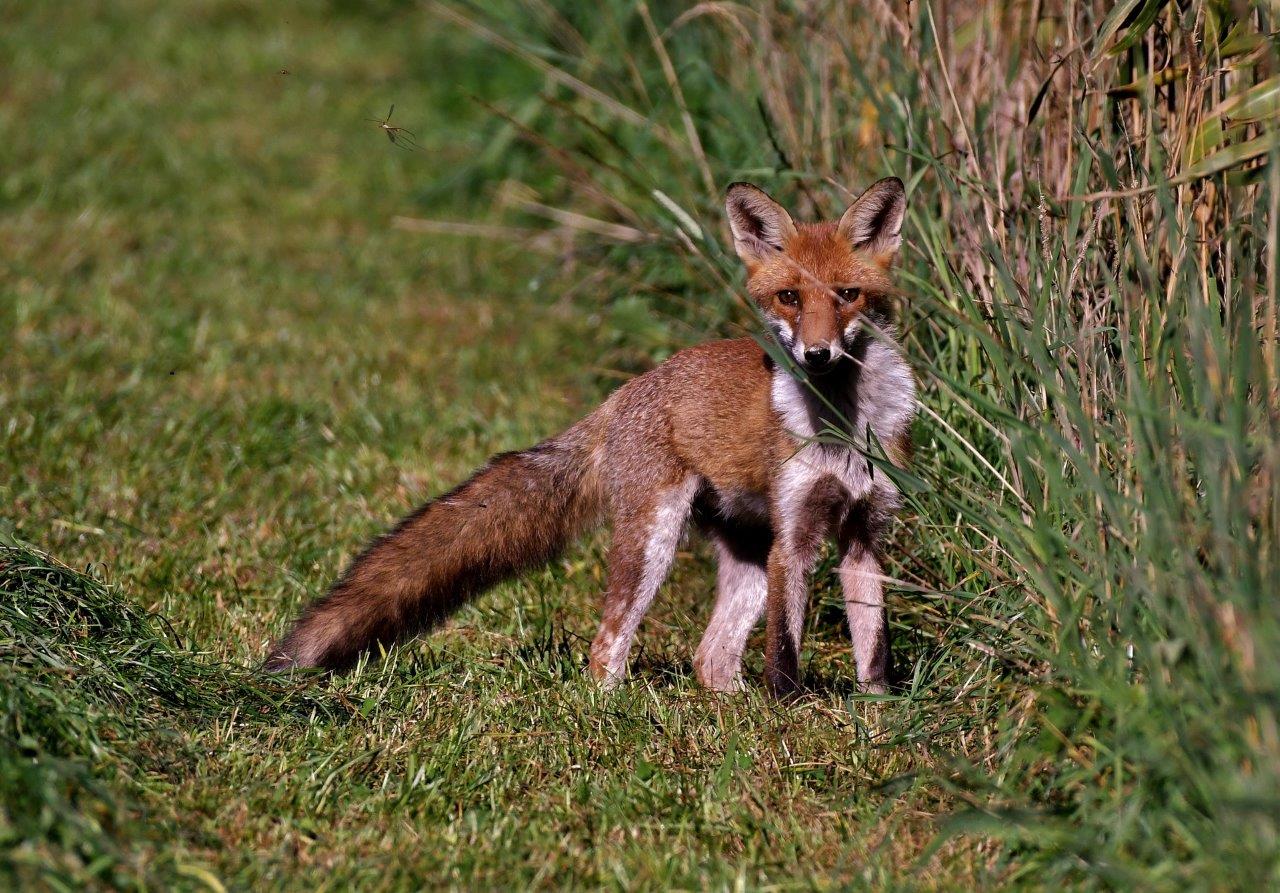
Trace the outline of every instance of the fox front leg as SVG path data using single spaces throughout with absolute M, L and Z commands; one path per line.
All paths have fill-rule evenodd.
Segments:
M 795 462 L 784 481 L 774 515 L 774 528 L 777 533 L 768 561 L 766 680 L 769 691 L 780 698 L 794 694 L 799 691 L 799 658 L 810 579 L 824 541 L 838 532 L 849 510 L 848 491 L 837 478 L 829 474 L 815 474 L 803 462 Z
M 770 552 L 767 566 L 766 639 L 765 672 L 767 690 L 775 697 L 784 698 L 798 694 L 800 687 L 799 659 L 808 591 L 808 561 L 781 536 Z
M 859 689 L 865 694 L 885 694 L 889 657 L 889 644 L 881 566 L 873 549 L 863 542 L 854 541 L 845 550 L 839 569 L 852 643 Z

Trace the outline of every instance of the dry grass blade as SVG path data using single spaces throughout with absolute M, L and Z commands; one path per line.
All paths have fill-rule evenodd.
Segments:
M 405 231 L 429 234 L 455 235 L 504 240 L 519 240 L 532 238 L 545 233 L 541 230 L 494 224 L 487 224 L 464 221 L 437 220 L 400 216 L 396 216 L 392 218 L 392 226 Z
M 637 7 L 649 36 L 653 49 L 658 58 L 669 88 L 679 108 L 689 146 L 696 162 L 709 198 L 713 203 L 719 199 L 719 190 L 712 175 L 696 125 L 691 115 L 677 75 L 663 40 L 654 23 L 647 2 L 640 0 Z
M 587 215 L 571 211 L 523 198 L 515 198 L 512 203 L 517 207 L 528 212 L 542 216 L 570 229 L 593 234 L 618 243 L 642 243 L 656 240 L 659 236 L 635 228 L 591 217 Z

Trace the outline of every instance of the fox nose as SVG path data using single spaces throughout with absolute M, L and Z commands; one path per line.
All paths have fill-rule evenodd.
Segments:
M 826 345 L 816 345 L 805 348 L 804 357 L 807 365 L 814 368 L 821 368 L 826 366 L 830 362 L 831 356 L 831 351 Z

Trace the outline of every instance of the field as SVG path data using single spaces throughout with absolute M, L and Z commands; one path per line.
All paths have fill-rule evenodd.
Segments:
M 1022 4 L 658 3 L 409 3 L 345 0 L 268 5 L 226 0 L 15 3 L 0 11 L 0 883 L 39 889 L 641 888 L 680 889 L 1266 888 L 1280 883 L 1279 406 L 1276 332 L 1277 72 L 1270 6 L 1220 3 Z M 763 695 L 757 646 L 745 695 L 712 696 L 694 684 L 689 660 L 709 610 L 713 572 L 707 545 L 693 538 L 642 630 L 629 683 L 603 693 L 583 673 L 601 589 L 606 532 L 470 605 L 444 628 L 332 682 L 265 678 L 255 670 L 272 639 L 372 535 L 494 454 L 557 433 L 625 379 L 700 339 L 754 331 L 718 204 L 726 183 L 751 178 L 807 217 L 838 213 L 864 183 L 894 172 L 912 193 L 902 270 L 902 333 L 923 391 L 914 467 L 898 476 L 910 502 L 892 537 L 895 690 L 883 698 L 857 695 L 840 597 L 823 566 L 806 639 L 807 696 L 781 705 Z M 390 109 L 415 144 L 380 129 Z

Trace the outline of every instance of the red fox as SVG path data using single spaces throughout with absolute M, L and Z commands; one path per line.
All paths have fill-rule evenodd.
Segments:
M 879 552 L 886 523 L 901 502 L 889 475 L 876 472 L 865 451 L 872 435 L 896 466 L 907 462 L 916 400 L 914 378 L 893 339 L 893 265 L 899 245 L 906 198 L 900 179 L 887 177 L 866 189 L 835 223 L 799 224 L 761 189 L 741 182 L 727 190 L 726 206 L 735 248 L 746 267 L 748 292 L 794 367 L 787 369 L 751 338 L 716 341 L 689 348 L 620 387 L 596 410 L 563 433 L 527 450 L 497 455 L 458 488 L 420 507 L 358 556 L 326 595 L 310 606 L 268 656 L 267 669 L 350 667 L 362 654 L 430 627 L 503 578 L 553 559 L 575 535 L 604 518 L 613 523 L 602 622 L 590 649 L 589 672 L 604 684 L 624 678 L 633 637 L 672 565 L 678 544 L 691 518 L 712 538 L 718 559 L 717 597 L 693 664 L 700 683 L 715 691 L 739 690 L 744 646 L 762 614 L 767 615 L 765 682 L 774 696 L 796 693 L 809 578 L 826 538 L 835 540 L 859 687 L 865 692 L 884 693 L 889 652 Z

